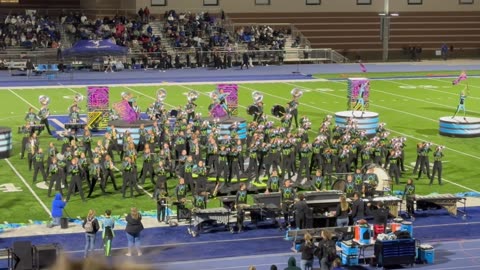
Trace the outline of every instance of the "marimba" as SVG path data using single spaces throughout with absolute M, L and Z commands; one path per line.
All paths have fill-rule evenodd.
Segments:
M 274 193 L 264 194 L 257 194 L 253 196 L 254 202 L 257 204 L 262 204 L 269 207 L 276 206 L 274 207 L 280 208 L 281 202 L 281 196 L 280 192 L 272 192 Z
M 45 125 L 41 124 L 37 124 L 39 125 L 31 125 L 18 127 L 18 133 L 21 134 L 29 133 L 32 134 L 37 131 L 40 132 L 44 130 L 45 129 Z
M 450 194 L 441 194 L 437 195 L 428 195 L 424 196 L 420 195 L 415 195 L 416 208 L 419 209 L 425 210 L 433 208 L 439 209 L 442 208 L 446 209 L 450 214 L 456 216 L 457 214 L 457 202 L 461 202 L 465 206 L 465 204 L 466 198 L 460 197 Z M 465 211 L 465 207 L 464 208 L 464 213 Z
M 202 229 L 202 224 L 212 221 L 223 224 L 233 233 L 233 228 L 229 225 L 236 222 L 236 218 L 233 217 L 233 212 L 223 207 L 217 208 L 204 209 L 192 210 L 192 219 L 188 231 L 194 238 L 199 234 Z
M 402 202 L 402 199 L 394 196 L 384 196 L 384 197 L 364 198 L 363 201 L 368 203 L 369 202 L 374 204 L 375 203 L 380 201 L 383 202 L 386 207 L 388 207 L 389 211 L 390 214 L 395 217 L 398 217 L 399 209 L 400 206 Z
M 86 124 L 84 123 L 66 123 L 65 125 L 65 129 L 76 130 L 81 130 L 85 128 Z
M 259 222 L 270 221 L 274 224 L 278 224 L 277 217 L 279 217 L 281 213 L 281 209 L 271 204 L 270 205 L 260 204 L 253 204 L 255 205 L 251 205 L 245 206 L 241 210 L 245 211 L 246 215 L 250 215 L 251 222 L 255 225 L 258 225 Z

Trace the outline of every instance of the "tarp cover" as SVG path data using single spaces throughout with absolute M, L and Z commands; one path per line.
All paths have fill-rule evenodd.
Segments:
M 65 56 L 75 56 L 79 57 L 96 56 L 121 55 L 126 55 L 129 48 L 116 45 L 115 43 L 108 39 L 104 40 L 81 40 L 74 44 L 71 48 L 67 49 L 64 53 Z

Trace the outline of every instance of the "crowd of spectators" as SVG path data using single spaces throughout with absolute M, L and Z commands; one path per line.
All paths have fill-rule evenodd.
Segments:
M 47 16 L 36 16 L 35 14 L 27 15 L 22 15 L 12 14 L 7 16 L 3 22 L 0 21 L 0 50 L 4 50 L 9 47 L 16 47 L 20 46 L 25 48 L 29 48 L 35 50 L 38 48 L 58 48 L 61 37 L 60 33 L 56 27 L 55 21 Z
M 184 13 L 177 13 L 173 10 L 165 12 L 164 17 L 165 22 L 164 27 L 165 36 L 172 41 L 172 46 L 176 48 L 200 48 L 204 51 L 209 51 L 216 47 L 224 47 L 231 43 L 231 38 L 225 29 L 222 25 L 222 18 L 218 18 L 209 14 L 208 12 L 202 12 L 197 14 L 188 12 Z
M 108 17 L 101 19 L 89 19 L 85 14 L 77 13 L 71 13 L 67 15 L 62 15 L 60 20 L 65 29 L 65 31 L 74 41 L 81 40 L 110 39 L 118 45 L 140 50 L 144 52 L 157 52 L 161 50 L 161 37 L 153 34 L 153 29 L 149 23 L 150 17 L 148 9 L 146 8 L 134 18 L 128 18 L 124 16 L 117 15 L 112 18 Z
M 248 44 L 248 48 L 251 50 L 257 50 L 261 49 L 272 50 L 284 50 L 287 36 L 291 35 L 291 31 L 286 29 L 275 29 L 267 25 L 263 26 L 253 26 L 241 27 L 236 30 L 236 36 L 238 42 L 242 42 Z

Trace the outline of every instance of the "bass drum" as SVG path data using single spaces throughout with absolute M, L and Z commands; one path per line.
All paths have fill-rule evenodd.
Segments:
M 340 180 L 336 180 L 333 184 L 332 183 L 331 190 L 338 190 L 344 192 L 345 190 L 346 184 L 345 180 L 339 179 Z
M 260 110 L 259 109 L 257 105 L 251 105 L 247 107 L 247 114 L 251 115 L 252 116 L 253 116 L 259 113 Z
M 278 118 L 283 117 L 283 116 L 286 112 L 286 110 L 283 106 L 279 105 L 274 105 L 271 110 L 271 114 Z
M 387 192 L 391 192 L 392 190 L 392 179 L 388 173 L 388 171 L 382 167 L 376 164 L 370 164 L 370 165 L 366 167 L 366 179 L 365 177 L 366 182 L 368 182 L 373 179 L 369 179 L 368 175 L 371 174 L 375 175 L 377 183 L 375 187 L 375 191 L 380 193 Z

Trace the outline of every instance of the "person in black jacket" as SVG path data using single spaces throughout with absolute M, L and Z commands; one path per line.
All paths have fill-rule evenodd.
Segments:
M 336 258 L 336 251 L 333 257 L 332 254 L 332 250 L 335 249 L 336 242 L 332 238 L 332 234 L 331 232 L 326 230 L 322 230 L 321 234 L 322 240 L 315 251 L 315 255 L 318 257 L 320 264 L 320 269 L 323 270 L 329 270 L 331 269 Z
M 374 231 L 374 238 L 375 240 L 377 235 L 384 232 L 385 230 L 389 214 L 389 212 L 387 208 L 385 208 L 383 202 L 379 201 L 376 206 L 376 208 L 372 209 L 370 208 L 371 204 L 372 203 L 368 203 L 367 214 L 368 215 L 373 217 Z
M 304 238 L 305 242 L 301 245 L 300 249 L 301 255 L 301 269 L 304 270 L 311 270 L 313 267 L 314 255 L 314 251 L 315 247 L 312 241 L 312 237 L 309 233 L 305 233 Z
M 85 230 L 85 237 L 86 241 L 84 257 L 86 258 L 88 255 L 94 251 L 96 237 L 96 233 L 97 233 L 100 227 L 98 221 L 95 217 L 95 211 L 91 209 L 90 209 L 87 216 L 83 222 L 82 226 Z
M 307 218 L 309 215 L 310 210 L 307 203 L 306 202 L 303 194 L 299 194 L 298 196 L 298 200 L 295 204 L 294 206 L 295 214 L 295 219 L 296 227 L 299 229 L 303 229 L 307 228 Z
M 354 223 L 358 222 L 357 221 L 365 218 L 365 204 L 363 200 L 359 198 L 361 197 L 360 196 L 358 192 L 354 193 L 354 194 L 352 206 L 352 218 Z
M 141 233 L 144 228 L 142 222 L 142 217 L 139 212 L 137 208 L 133 207 L 130 213 L 126 216 L 126 220 L 127 224 L 125 230 L 128 242 L 128 252 L 125 256 L 132 256 L 132 249 L 134 245 L 136 249 L 138 256 L 142 256 L 142 253 L 140 249 L 141 241 Z

